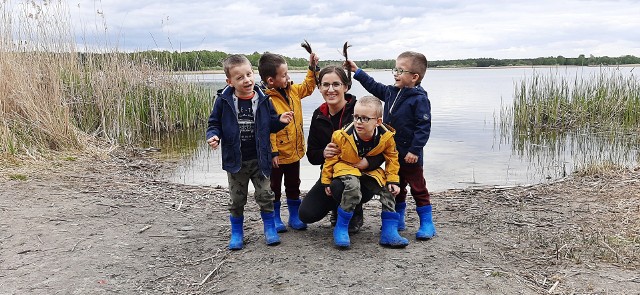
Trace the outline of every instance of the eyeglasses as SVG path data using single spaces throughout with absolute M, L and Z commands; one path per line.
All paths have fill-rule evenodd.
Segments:
M 391 70 L 393 75 L 399 75 L 397 76 L 404 74 L 404 73 L 408 73 L 415 74 L 415 73 L 410 71 L 397 68 L 394 68 Z
M 377 118 L 370 118 L 370 117 L 355 115 L 355 114 L 353 115 L 354 121 L 354 122 L 358 122 L 358 121 L 362 123 L 367 123 L 371 120 L 375 120 Z
M 342 87 L 345 84 L 338 82 L 329 83 L 325 82 L 320 85 L 320 88 L 324 90 L 328 90 L 331 87 L 335 88 L 333 89 L 338 89 Z

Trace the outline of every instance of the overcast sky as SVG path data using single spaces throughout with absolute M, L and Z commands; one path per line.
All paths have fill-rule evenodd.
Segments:
M 640 0 L 606 1 L 519 0 L 513 1 L 449 1 L 443 0 L 411 1 L 302 1 L 282 0 L 278 1 L 208 0 L 77 0 L 68 2 L 76 33 L 83 30 L 84 42 L 93 42 L 91 36 L 96 27 L 102 29 L 105 22 L 110 42 L 123 51 L 152 50 L 190 51 L 195 50 L 217 50 L 229 53 L 273 52 L 292 57 L 309 57 L 299 43 L 306 38 L 321 59 L 340 59 L 339 49 L 346 40 L 351 44 L 350 57 L 355 60 L 376 59 L 394 59 L 401 51 L 412 50 L 424 53 L 429 60 L 437 60 L 488 57 L 493 58 L 530 58 L 548 56 L 576 57 L 580 54 L 615 57 L 628 54 L 640 56 Z

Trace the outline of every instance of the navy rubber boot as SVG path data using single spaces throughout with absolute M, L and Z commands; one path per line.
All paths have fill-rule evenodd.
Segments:
M 291 200 L 287 199 L 287 202 L 289 214 L 288 225 L 292 228 L 296 230 L 306 230 L 307 228 L 307 224 L 302 222 L 299 218 L 299 216 L 298 212 L 301 202 L 301 200 Z
M 243 247 L 243 216 L 237 217 L 230 215 L 231 229 L 231 236 L 229 244 L 229 250 L 241 250 Z
M 278 233 L 287 232 L 287 229 L 285 225 L 282 221 L 280 216 L 281 202 L 279 201 L 274 201 L 274 221 L 276 230 Z
M 334 239 L 334 244 L 338 247 L 342 248 L 346 248 L 350 247 L 350 240 L 348 230 L 349 221 L 350 221 L 353 215 L 353 212 L 349 212 L 345 211 L 339 206 L 337 211 L 338 215 L 337 220 L 333 233 Z
M 276 228 L 275 230 L 274 216 L 273 212 L 261 212 L 261 216 L 264 224 L 264 232 L 266 243 L 267 245 L 272 246 L 280 244 L 280 238 L 277 233 Z
M 403 231 L 406 229 L 405 218 L 406 206 L 406 202 L 397 202 L 395 206 L 395 212 L 399 214 L 398 225 L 398 231 Z
M 432 220 L 432 205 L 427 205 L 425 206 L 417 207 L 416 210 L 419 216 L 420 220 L 420 225 L 419 229 L 416 234 L 416 239 L 421 240 L 428 240 L 432 238 L 436 235 L 436 230 Z
M 395 248 L 403 248 L 409 244 L 409 240 L 399 235 L 398 230 L 398 226 L 399 214 L 395 212 L 388 212 L 384 211 L 381 213 L 382 225 L 380 239 L 379 244 L 383 246 Z

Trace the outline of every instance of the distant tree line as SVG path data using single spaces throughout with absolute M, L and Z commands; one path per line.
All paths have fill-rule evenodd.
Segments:
M 560 56 L 554 57 L 542 57 L 527 59 L 509 59 L 475 58 L 452 60 L 443 60 L 429 61 L 429 67 L 491 67 L 514 66 L 561 66 L 565 65 L 582 66 L 640 64 L 640 58 L 632 55 L 626 55 L 618 57 L 601 56 L 601 57 L 580 55 L 576 58 Z M 175 71 L 197 71 L 221 69 L 221 62 L 230 54 L 223 52 L 202 50 L 200 51 L 179 52 L 161 51 L 148 51 L 129 53 L 133 57 L 153 62 Z M 389 69 L 395 67 L 395 59 L 376 59 L 355 61 L 360 67 L 376 69 Z M 290 69 L 306 69 L 309 61 L 305 58 L 292 58 L 284 56 Z M 257 66 L 261 53 L 256 52 L 246 55 L 252 65 Z M 343 61 L 329 61 L 320 61 L 320 67 L 331 64 L 339 64 Z

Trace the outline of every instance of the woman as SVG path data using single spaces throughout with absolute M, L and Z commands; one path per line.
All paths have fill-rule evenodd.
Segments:
M 306 155 L 311 165 L 322 165 L 326 159 L 340 153 L 335 144 L 330 141 L 333 132 L 353 122 L 353 110 L 356 100 L 355 96 L 347 93 L 351 85 L 350 79 L 342 68 L 334 66 L 329 66 L 322 69 L 319 74 L 319 82 L 318 87 L 325 101 L 321 106 L 314 111 L 310 125 Z M 319 179 L 303 199 L 299 209 L 299 219 L 305 223 L 314 223 L 325 217 L 328 212 L 332 211 L 331 222 L 332 226 L 335 225 L 335 211 L 341 200 L 343 186 L 331 184 L 332 196 L 327 196 Z M 361 204 L 357 206 L 349 225 L 349 233 L 355 233 L 359 231 L 363 222 L 362 204 L 370 200 L 373 196 L 372 192 L 363 187 Z M 364 158 L 357 166 L 360 170 L 367 171 L 380 167 L 384 160 L 383 156 L 379 156 Z

